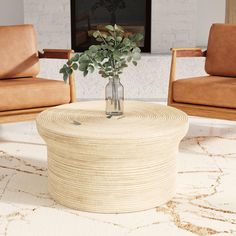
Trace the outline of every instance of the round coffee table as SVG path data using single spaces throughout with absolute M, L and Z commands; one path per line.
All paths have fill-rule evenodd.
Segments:
M 113 117 L 107 117 L 104 111 L 105 101 L 95 101 L 93 102 L 81 102 L 64 105 L 49 109 L 41 113 L 37 118 L 37 127 L 40 134 L 47 144 L 48 154 L 48 184 L 49 192 L 56 201 L 68 207 L 84 211 L 106 213 L 115 213 L 139 211 L 155 207 L 168 201 L 174 196 L 175 192 L 177 170 L 176 165 L 176 156 L 180 142 L 188 130 L 188 118 L 186 114 L 174 108 L 150 103 L 131 101 L 125 101 L 125 112 L 123 116 Z

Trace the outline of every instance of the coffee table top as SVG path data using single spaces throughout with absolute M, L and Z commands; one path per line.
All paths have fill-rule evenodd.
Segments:
M 183 112 L 171 107 L 150 103 L 135 101 L 125 101 L 124 106 L 125 110 L 124 115 L 118 117 L 114 116 L 109 118 L 105 114 L 105 101 L 91 101 L 89 102 L 80 102 L 63 105 L 48 109 L 39 114 L 36 120 L 38 129 L 41 129 L 49 135 L 63 136 L 63 138 L 75 139 L 79 138 L 81 139 L 85 138 L 94 139 L 130 140 L 137 139 L 151 139 L 156 140 L 156 138 L 163 137 L 171 138 L 172 135 L 177 135 L 178 133 L 183 137 L 187 131 L 188 127 L 188 116 Z

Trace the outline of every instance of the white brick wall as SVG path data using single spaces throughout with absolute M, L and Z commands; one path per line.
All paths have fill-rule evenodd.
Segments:
M 153 0 L 152 21 L 152 52 L 163 53 L 169 52 L 170 47 L 194 47 L 196 43 L 195 39 L 196 37 L 195 25 L 196 23 L 196 0 Z
M 152 11 L 152 53 L 168 53 L 170 47 L 192 47 L 196 44 L 195 40 L 196 2 L 198 0 L 152 0 L 153 4 Z M 24 0 L 24 7 L 25 23 L 32 23 L 35 25 L 38 35 L 38 40 L 39 48 L 68 48 L 71 46 L 70 29 L 70 0 Z
M 29 23 L 34 24 L 35 28 L 37 32 L 38 43 L 39 49 L 46 48 L 71 48 L 71 40 L 70 33 L 71 35 L 70 18 L 70 0 L 24 0 L 24 18 L 25 23 Z

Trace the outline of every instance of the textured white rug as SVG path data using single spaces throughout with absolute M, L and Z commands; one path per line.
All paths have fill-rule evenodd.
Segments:
M 164 205 L 151 210 L 136 213 L 122 214 L 97 214 L 75 211 L 57 204 L 49 196 L 47 190 L 47 160 L 46 147 L 37 133 L 34 122 L 0 125 L 0 235 L 11 236 L 55 236 L 65 235 L 100 236 L 122 236 L 193 235 L 236 235 L 236 122 L 230 122 L 196 118 L 190 120 L 190 129 L 188 135 L 181 143 L 178 158 L 179 169 L 178 174 L 178 186 L 176 195 L 173 200 Z

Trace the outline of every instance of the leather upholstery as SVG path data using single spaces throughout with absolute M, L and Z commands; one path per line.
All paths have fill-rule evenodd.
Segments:
M 207 54 L 205 68 L 206 72 L 211 75 L 220 76 L 225 76 L 236 77 L 236 25 L 224 24 L 213 24 L 210 31 L 208 43 Z
M 32 25 L 18 25 L 16 26 L 0 26 L 0 62 L 1 60 L 0 67 L 0 79 L 7 78 L 27 77 L 36 76 L 39 72 L 39 61 L 37 48 L 36 43 L 35 31 Z
M 236 78 L 227 77 L 211 76 L 202 76 L 204 77 L 199 77 L 184 79 L 177 80 L 173 82 L 173 99 L 175 102 L 184 103 L 204 105 L 210 106 L 230 108 L 236 108 Z
M 0 111 L 5 111 L 22 109 L 42 107 L 52 106 L 61 104 L 70 103 L 70 89 L 68 84 L 66 84 L 62 81 L 44 79 L 36 78 L 19 78 L 17 79 L 10 79 L 0 80 Z

